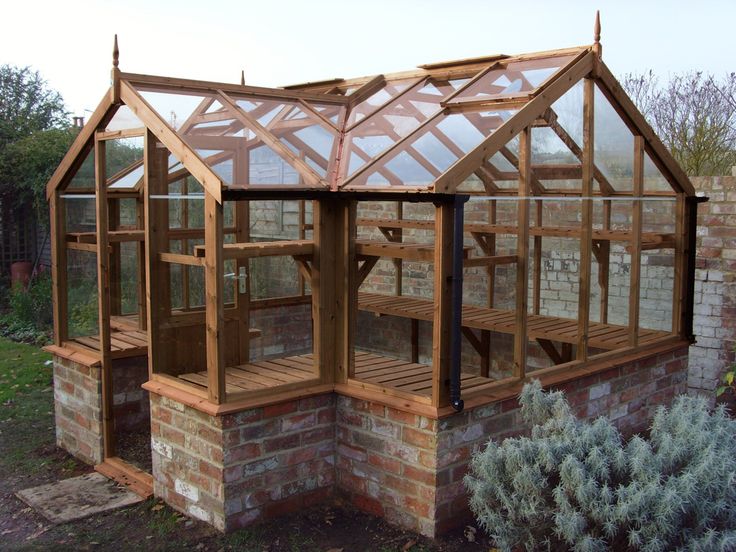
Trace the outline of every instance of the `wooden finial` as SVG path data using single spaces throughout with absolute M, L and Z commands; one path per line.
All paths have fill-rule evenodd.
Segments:
M 120 80 L 119 59 L 119 52 L 117 34 L 114 35 L 113 58 L 113 66 L 111 72 L 111 101 L 115 104 L 120 104 Z
M 244 86 L 245 84 L 245 79 L 244 70 L 241 70 L 241 83 L 240 81 L 241 86 Z
M 602 55 L 602 46 L 600 42 L 601 34 L 600 12 L 601 11 L 597 10 L 594 28 L 594 39 L 593 50 L 600 58 Z
M 118 68 L 119 64 L 119 51 L 117 35 L 116 33 L 114 36 L 113 58 L 113 66 L 114 68 Z

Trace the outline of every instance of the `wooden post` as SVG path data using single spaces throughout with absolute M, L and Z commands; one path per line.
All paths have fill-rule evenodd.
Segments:
M 236 305 L 238 312 L 238 328 L 239 362 L 244 365 L 250 362 L 250 303 L 251 299 L 250 278 L 250 264 L 248 259 L 236 259 L 235 274 L 238 284 L 235 291 Z M 234 209 L 235 213 L 236 242 L 241 243 L 250 242 L 250 205 L 248 201 L 235 201 Z M 242 146 L 236 152 L 234 171 L 238 180 L 246 181 L 249 165 L 248 150 Z M 301 237 L 301 217 L 300 219 L 300 239 Z M 245 282 L 241 282 L 240 278 L 245 278 Z M 300 283 L 303 287 L 303 281 L 300 277 Z
M 631 253 L 630 284 L 629 296 L 628 333 L 628 344 L 633 347 L 638 345 L 640 294 L 641 263 L 642 205 L 644 168 L 644 140 L 642 136 L 634 136 L 634 170 L 633 179 L 632 226 L 630 247 Z
M 594 109 L 595 83 L 593 79 L 587 77 L 584 81 L 583 130 L 583 154 L 581 191 L 583 198 L 581 204 L 580 268 L 579 279 L 577 342 L 576 359 L 583 361 L 588 358 L 588 339 L 590 320 L 590 305 L 592 250 L 592 205 L 594 162 Z
M 110 251 L 109 275 L 110 295 L 110 315 L 122 315 L 122 268 L 121 243 L 116 243 L 109 243 Z M 108 230 L 115 230 L 119 229 L 120 217 L 120 199 L 108 198 Z
M 531 127 L 527 127 L 520 132 L 519 150 L 518 217 L 516 291 L 516 304 L 515 321 L 513 375 L 518 378 L 525 378 L 525 373 L 528 342 L 527 332 L 528 308 L 528 282 L 529 230 L 530 208 L 529 202 L 531 174 Z
M 206 344 L 207 374 L 209 400 L 217 404 L 223 403 L 226 399 L 224 346 L 225 345 L 223 240 L 223 205 L 216 200 L 212 195 L 205 191 L 205 255 L 204 268 L 205 274 Z
M 542 235 L 534 235 L 534 248 L 533 253 L 534 257 L 533 274 L 533 314 L 539 314 L 541 306 L 541 259 Z M 541 227 L 543 222 L 542 211 L 542 201 L 538 199 L 535 203 L 536 211 L 535 224 L 537 228 Z
M 67 274 L 67 257 L 66 240 L 65 207 L 58 190 L 54 190 L 50 198 L 50 223 L 52 286 L 53 323 L 54 329 L 54 345 L 61 346 L 68 339 L 68 297 Z
M 336 336 L 337 294 L 335 277 L 337 240 L 336 236 L 338 224 L 342 217 L 338 216 L 338 201 L 331 199 L 321 199 L 315 203 L 313 218 L 314 228 L 313 233 L 314 249 L 312 267 L 312 280 L 311 284 L 313 312 L 313 354 L 315 369 L 324 383 L 331 382 L 337 373 Z
M 447 203 L 435 204 L 434 293 L 432 366 L 433 372 L 432 405 L 437 408 L 448 406 L 450 401 L 451 337 L 452 317 L 452 287 L 451 282 L 453 263 L 453 226 L 454 220 L 453 203 Z
M 599 284 L 601 293 L 600 300 L 600 322 L 605 325 L 608 321 L 609 287 L 610 273 L 609 275 L 610 265 L 610 260 L 611 242 L 607 240 L 600 242 L 599 269 Z M 611 226 L 611 200 L 604 200 L 603 205 L 603 230 L 610 230 Z
M 683 311 L 685 302 L 687 295 L 687 286 L 685 285 L 687 259 L 685 253 L 685 244 L 687 243 L 686 224 L 689 215 L 686 206 L 685 193 L 677 193 L 675 209 L 675 241 L 674 264 L 673 299 L 672 316 L 672 332 L 680 336 L 684 336 Z
M 105 459 L 115 455 L 115 440 L 113 410 L 113 392 L 110 321 L 110 258 L 108 232 L 108 226 L 109 206 L 107 197 L 106 172 L 106 141 L 95 140 L 95 182 L 97 265 L 98 287 L 98 318 L 100 350 L 102 393 L 103 455 Z
M 147 330 L 148 326 L 147 305 L 147 300 L 146 295 L 147 291 L 146 276 L 146 249 L 145 239 L 137 243 L 137 257 L 138 279 L 138 319 L 139 317 L 138 325 L 141 330 Z M 139 198 L 136 199 L 136 228 L 143 230 L 145 235 L 146 218 L 145 213 L 145 199 Z M 145 188 L 142 193 L 145 195 Z
M 336 309 L 336 331 L 335 338 L 336 358 L 335 383 L 346 383 L 347 379 L 355 377 L 354 348 L 355 329 L 357 322 L 357 283 L 356 272 L 357 263 L 355 252 L 357 202 L 351 200 L 338 204 L 339 208 L 336 232 L 337 239 L 336 248 L 337 252 L 335 282 L 337 308 Z
M 151 195 L 168 194 L 168 151 L 161 146 L 153 132 L 147 131 L 145 140 L 144 159 L 144 202 L 145 224 L 146 289 L 146 302 L 148 341 L 149 378 L 155 373 L 164 372 L 168 366 L 167 351 L 161 324 L 170 315 L 170 275 L 169 264 L 160 261 L 159 253 L 168 251 L 168 204 L 161 200 L 151 200 Z
M 403 267 L 403 263 L 401 259 L 393 259 L 395 270 L 395 295 L 400 296 L 402 295 Z M 401 243 L 403 240 L 403 228 L 397 228 L 393 234 L 393 241 Z M 396 204 L 396 218 L 399 220 L 403 219 L 403 202 L 399 200 Z

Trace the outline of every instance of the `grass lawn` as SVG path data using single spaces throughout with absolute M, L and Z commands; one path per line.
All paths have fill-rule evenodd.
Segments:
M 43 550 L 62 551 L 103 550 L 194 551 L 293 552 L 340 552 L 369 551 L 373 552 L 486 551 L 490 548 L 485 538 L 470 544 L 459 531 L 440 540 L 432 541 L 393 527 L 382 520 L 359 512 L 339 502 L 318 506 L 225 536 L 203 523 L 191 520 L 154 499 L 126 508 L 53 527 L 15 497 L 15 491 L 86 473 L 92 469 L 55 446 L 53 408 L 52 366 L 47 363 L 51 356 L 34 346 L 15 343 L 0 337 L 0 549 L 31 551 Z

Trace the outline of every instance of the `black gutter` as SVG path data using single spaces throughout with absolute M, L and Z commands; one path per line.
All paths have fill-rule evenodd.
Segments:
M 453 220 L 454 224 L 453 235 L 453 264 L 451 280 L 452 288 L 452 310 L 451 343 L 450 353 L 451 359 L 450 388 L 450 401 L 454 411 L 461 412 L 464 407 L 464 402 L 461 398 L 461 352 L 462 334 L 461 330 L 462 318 L 463 286 L 464 223 L 464 204 L 470 197 L 466 195 L 455 195 L 453 201 Z
M 693 327 L 694 297 L 695 278 L 697 239 L 697 216 L 698 204 L 707 202 L 709 198 L 702 196 L 687 196 L 685 199 L 685 204 L 689 225 L 687 229 L 687 268 L 686 273 L 687 283 L 684 309 L 684 313 L 681 313 L 681 319 L 684 315 L 682 332 L 692 344 L 696 342 Z

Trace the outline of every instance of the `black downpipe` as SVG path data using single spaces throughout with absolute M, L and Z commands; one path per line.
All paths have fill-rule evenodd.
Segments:
M 450 399 L 453 409 L 459 413 L 464 409 L 464 402 L 461 398 L 461 345 L 462 335 L 461 331 L 462 315 L 463 283 L 464 221 L 464 204 L 470 197 L 466 195 L 455 195 L 453 205 L 453 220 L 454 224 L 453 237 L 453 264 L 451 280 L 452 288 L 452 314 L 451 337 L 451 348 Z

